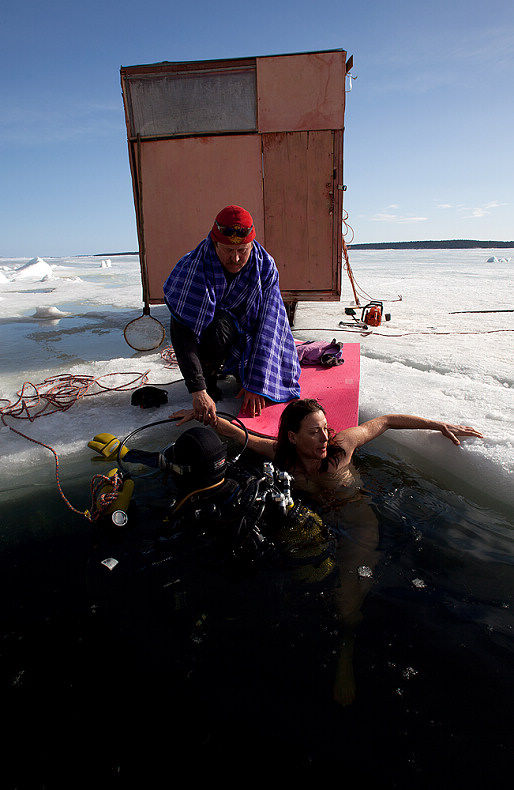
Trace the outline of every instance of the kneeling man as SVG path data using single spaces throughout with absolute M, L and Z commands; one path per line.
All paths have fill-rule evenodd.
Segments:
M 188 390 L 192 395 L 195 418 L 205 423 L 216 423 L 215 400 L 220 394 L 216 384 L 216 375 L 223 364 L 225 373 L 233 373 L 242 383 L 243 411 L 252 416 L 260 414 L 267 401 L 284 402 L 300 396 L 299 378 L 300 366 L 279 286 L 279 276 L 274 260 L 256 240 L 252 217 L 244 208 L 229 205 L 218 214 L 210 233 L 197 247 L 178 262 L 164 284 L 165 301 L 171 313 L 170 333 L 174 350 Z

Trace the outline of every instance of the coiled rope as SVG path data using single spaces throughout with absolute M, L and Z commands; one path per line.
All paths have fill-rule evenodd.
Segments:
M 109 506 L 116 501 L 124 483 L 123 477 L 117 469 L 111 476 L 99 474 L 95 475 L 91 480 L 90 491 L 91 506 L 89 511 L 84 511 L 82 514 L 92 522 L 96 521 Z M 109 488 L 103 491 L 101 490 L 109 485 Z
M 91 510 L 81 511 L 74 507 L 64 494 L 59 477 L 59 457 L 54 448 L 47 444 L 25 434 L 8 423 L 6 417 L 33 422 L 38 418 L 68 410 L 81 399 L 108 392 L 129 391 L 137 388 L 148 381 L 149 369 L 143 373 L 135 372 L 112 372 L 101 376 L 62 374 L 50 377 L 37 384 L 28 381 L 24 382 L 20 390 L 16 393 L 17 399 L 13 402 L 4 398 L 0 399 L 7 405 L 0 406 L 0 418 L 4 426 L 21 437 L 50 451 L 54 455 L 57 487 L 60 495 L 68 507 L 74 512 L 93 522 L 101 513 L 118 495 L 121 485 L 115 474 L 111 479 L 99 474 L 93 477 L 91 488 Z M 105 380 L 114 376 L 131 376 L 130 381 L 117 385 L 108 385 Z M 98 496 L 97 491 L 106 484 L 112 485 L 112 491 Z
M 160 355 L 165 367 L 173 369 L 178 368 L 178 361 L 172 346 L 170 345 L 161 351 Z

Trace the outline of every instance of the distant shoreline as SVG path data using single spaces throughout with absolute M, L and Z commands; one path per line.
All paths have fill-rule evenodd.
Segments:
M 112 257 L 130 255 L 139 255 L 139 251 L 129 251 L 127 252 L 120 252 L 100 253 L 94 254 L 90 256 L 86 255 L 79 255 L 75 257 Z
M 464 239 L 453 240 L 439 240 L 396 242 L 382 242 L 355 244 L 348 244 L 348 249 L 357 250 L 376 250 L 399 249 L 468 249 L 472 248 L 495 249 L 514 248 L 514 241 L 496 241 L 492 240 L 484 241 L 480 240 Z M 139 255 L 139 251 L 122 252 L 98 253 L 90 257 L 112 257 L 130 255 Z M 79 257 L 89 257 L 87 256 L 76 256 Z
M 373 250 L 396 249 L 458 249 L 481 248 L 489 249 L 510 248 L 514 248 L 514 241 L 495 241 L 465 240 L 442 240 L 395 242 L 386 242 L 355 244 L 351 244 L 347 245 L 349 249 L 356 250 Z

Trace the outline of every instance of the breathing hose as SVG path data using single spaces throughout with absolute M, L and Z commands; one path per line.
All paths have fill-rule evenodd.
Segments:
M 124 439 L 119 444 L 117 456 L 117 463 L 122 472 L 127 473 L 127 471 L 123 464 L 121 455 L 123 448 L 132 437 L 143 431 L 155 426 L 176 421 L 181 417 L 171 417 L 169 418 L 157 421 L 141 426 L 133 431 Z M 249 435 L 248 430 L 239 418 L 234 415 L 219 411 L 218 410 L 217 415 L 227 419 L 230 422 L 236 422 L 238 427 L 244 432 L 245 436 L 243 446 L 239 453 L 231 460 L 234 464 L 240 457 L 248 445 Z

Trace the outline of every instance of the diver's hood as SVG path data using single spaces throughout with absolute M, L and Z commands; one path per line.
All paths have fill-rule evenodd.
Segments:
M 210 486 L 220 482 L 224 478 L 227 466 L 225 448 L 218 436 L 212 429 L 198 426 L 187 430 L 179 437 L 175 443 L 164 450 L 164 456 L 176 478 L 177 483 L 182 487 L 193 489 Z

